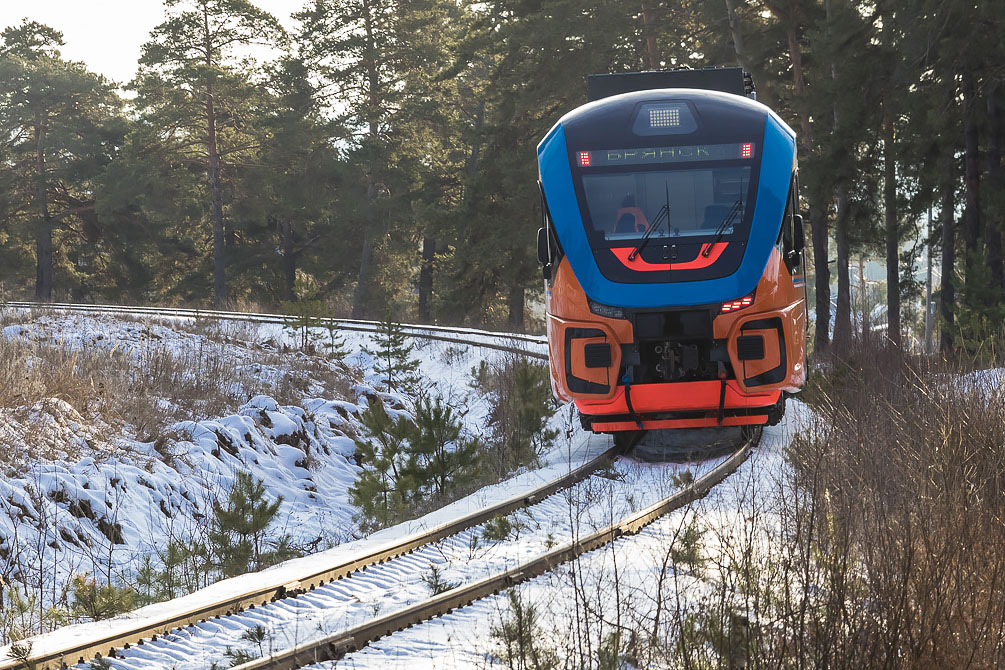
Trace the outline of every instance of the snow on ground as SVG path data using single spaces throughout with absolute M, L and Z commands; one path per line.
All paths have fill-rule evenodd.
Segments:
M 290 336 L 281 325 L 196 323 L 191 319 L 133 320 L 28 310 L 5 313 L 0 338 L 10 343 L 34 343 L 71 352 L 96 352 L 130 356 L 143 365 L 166 360 L 185 363 L 178 384 L 198 383 L 200 364 L 222 376 L 225 413 L 215 416 L 188 415 L 154 437 L 133 425 L 101 414 L 99 403 L 86 412 L 56 397 L 5 410 L 0 417 L 0 468 L 0 574 L 12 585 L 25 581 L 44 598 L 44 607 L 62 600 L 69 577 L 83 573 L 110 575 L 121 583 L 133 583 L 144 557 L 157 556 L 173 540 L 185 541 L 201 534 L 216 502 L 225 499 L 239 472 L 248 472 L 265 484 L 270 498 L 283 497 L 277 519 L 270 531 L 274 539 L 286 534 L 294 547 L 310 553 L 334 547 L 361 535 L 348 492 L 360 470 L 352 459 L 361 411 L 371 402 L 382 401 L 388 409 L 407 410 L 409 399 L 378 390 L 379 378 L 364 347 L 377 348 L 371 334 L 346 332 L 344 348 L 350 352 L 342 364 L 295 350 Z M 471 370 L 484 360 L 495 361 L 504 354 L 479 347 L 415 340 L 415 358 L 419 360 L 424 386 L 462 408 L 466 433 L 482 435 L 491 406 L 487 396 L 471 386 Z M 165 397 L 158 401 L 177 417 L 193 410 Z M 261 390 L 286 394 L 283 404 Z M 102 393 L 129 394 L 130 389 L 102 389 Z M 547 475 L 527 473 L 528 481 Z M 379 533 L 366 541 L 381 542 Z

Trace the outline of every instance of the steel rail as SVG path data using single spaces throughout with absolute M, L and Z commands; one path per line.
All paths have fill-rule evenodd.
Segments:
M 613 447 L 562 476 L 526 494 L 515 496 L 496 504 L 407 537 L 397 542 L 303 576 L 296 581 L 270 585 L 215 603 L 190 609 L 92 640 L 31 656 L 28 660 L 29 667 L 39 670 L 53 670 L 89 661 L 97 656 L 115 656 L 115 649 L 127 649 L 148 639 L 156 640 L 159 635 L 215 617 L 226 616 L 283 598 L 293 596 L 348 576 L 355 572 L 399 556 L 516 510 L 536 504 L 550 496 L 581 481 L 605 465 L 620 452 L 620 448 Z M 0 663 L 0 670 L 14 670 L 24 667 L 24 661 L 10 660 Z
M 20 309 L 36 309 L 83 313 L 165 318 L 208 319 L 284 325 L 293 317 L 289 315 L 180 308 L 161 308 L 88 304 L 18 302 L 7 302 L 0 305 Z M 522 334 L 418 324 L 401 324 L 406 335 L 423 339 L 480 347 L 547 360 L 547 353 L 532 351 L 525 348 L 474 338 L 492 338 L 530 345 L 547 345 L 547 337 Z M 320 318 L 317 327 L 333 326 L 339 330 L 373 333 L 380 331 L 381 322 L 364 320 Z
M 755 442 L 755 437 L 709 472 L 685 488 L 633 515 L 578 540 L 566 544 L 514 568 L 450 590 L 424 601 L 341 632 L 295 646 L 284 651 L 235 666 L 233 670 L 292 670 L 315 663 L 340 659 L 348 653 L 362 648 L 373 641 L 409 627 L 440 616 L 528 580 L 627 535 L 635 534 L 658 518 L 699 499 L 738 468 L 748 456 Z

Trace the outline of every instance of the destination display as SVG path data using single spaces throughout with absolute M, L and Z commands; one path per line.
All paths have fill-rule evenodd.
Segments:
M 728 144 L 717 144 L 684 146 L 620 149 L 611 149 L 576 152 L 579 167 L 596 167 L 630 165 L 665 164 L 723 160 L 748 159 L 754 157 L 754 145 L 750 143 L 732 143 Z

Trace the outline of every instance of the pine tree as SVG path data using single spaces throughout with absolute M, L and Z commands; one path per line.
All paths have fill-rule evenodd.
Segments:
M 260 137 L 259 162 L 243 173 L 241 199 L 232 206 L 233 215 L 247 221 L 249 243 L 238 260 L 245 274 L 256 273 L 267 290 L 278 299 L 293 301 L 304 296 L 301 284 L 306 276 L 319 285 L 352 271 L 352 259 L 345 258 L 344 247 L 355 227 L 338 199 L 347 179 L 339 151 L 328 138 L 340 134 L 340 130 L 324 119 L 322 105 L 306 64 L 294 51 L 267 67 L 267 112 L 257 125 L 256 134 Z
M 506 360 L 502 365 L 493 367 L 483 362 L 479 369 L 475 370 L 474 385 L 491 394 L 493 405 L 488 422 L 492 432 L 489 446 L 496 475 L 502 477 L 515 468 L 533 463 L 541 449 L 557 436 L 557 431 L 546 428 L 547 421 L 553 415 L 552 396 L 547 366 L 514 357 Z
M 278 512 L 283 499 L 280 495 L 272 502 L 268 501 L 266 488 L 263 482 L 254 478 L 249 472 L 238 472 L 226 504 L 214 503 L 215 516 L 209 535 L 210 546 L 218 560 L 223 574 L 228 577 L 246 573 L 250 570 L 262 568 L 274 561 L 283 560 L 290 556 L 287 538 L 282 538 L 270 548 L 266 541 L 268 528 Z
M 406 392 L 414 390 L 420 379 L 418 374 L 419 362 L 411 357 L 414 346 L 408 339 L 401 324 L 394 322 L 389 314 L 386 319 L 380 323 L 379 330 L 375 335 L 376 349 L 364 347 L 363 351 L 375 358 L 375 369 L 388 389 L 400 392 Z
M 379 528 L 399 520 L 404 514 L 406 492 L 412 487 L 408 481 L 407 458 L 408 440 L 412 432 L 412 424 L 408 417 L 401 415 L 392 418 L 378 400 L 372 400 L 369 407 L 360 416 L 364 434 L 363 439 L 356 439 L 356 460 L 363 467 L 363 471 L 350 491 L 352 503 L 361 509 L 361 525 L 366 528 Z
M 216 307 L 225 307 L 229 300 L 226 279 L 226 247 L 233 232 L 224 219 L 224 174 L 227 164 L 247 159 L 259 142 L 253 138 L 253 121 L 257 113 L 256 92 L 250 81 L 250 61 L 239 57 L 238 50 L 256 45 L 272 46 L 285 40 L 285 33 L 275 18 L 245 0 L 165 0 L 168 8 L 175 11 L 151 32 L 151 40 L 144 45 L 135 87 L 137 91 L 136 105 L 146 123 L 156 129 L 155 136 L 164 149 L 176 154 L 183 166 L 195 162 L 204 168 L 208 193 L 208 215 L 213 241 L 213 294 Z M 177 129 L 175 133 L 165 134 L 163 128 Z
M 411 432 L 408 453 L 408 469 L 417 488 L 411 492 L 411 497 L 423 500 L 427 499 L 427 492 L 432 494 L 434 500 L 441 503 L 446 501 L 460 482 L 469 483 L 479 470 L 479 454 L 481 446 L 477 439 L 462 438 L 462 422 L 452 408 L 439 397 L 431 399 L 425 397 L 420 399 L 416 410 L 414 427 Z
M 968 260 L 966 281 L 960 291 L 960 300 L 955 317 L 954 343 L 982 365 L 999 365 L 1005 358 L 1005 302 L 1000 299 L 1000 288 L 983 251 L 978 251 Z
M 318 331 L 324 323 L 324 304 L 319 300 L 302 300 L 298 301 L 283 301 L 284 320 L 283 328 L 294 340 L 299 340 L 300 348 L 306 352 L 318 339 L 324 336 Z
M 128 611 L 133 608 L 136 598 L 135 592 L 128 586 L 119 587 L 112 584 L 100 584 L 87 573 L 74 575 L 70 585 L 70 589 L 73 600 L 72 608 L 75 615 L 85 617 L 92 621 L 96 621 L 109 618 Z
M 80 297 L 89 278 L 102 269 L 103 233 L 96 211 L 95 181 L 114 156 L 126 130 L 121 117 L 121 102 L 107 80 L 86 70 L 82 64 L 69 62 L 61 58 L 62 34 L 47 26 L 27 20 L 20 25 L 3 30 L 0 37 L 0 137 L 4 137 L 0 166 L 0 184 L 5 188 L 0 200 L 0 219 L 12 224 L 3 246 L 12 253 L 3 255 L 17 267 L 24 268 L 24 259 L 35 257 L 35 299 L 51 300 L 59 269 L 63 284 Z
M 392 134 L 391 119 L 400 105 L 402 72 L 412 66 L 405 43 L 408 35 L 401 28 L 402 17 L 407 13 L 408 3 L 397 0 L 314 0 L 297 16 L 303 27 L 300 37 L 308 64 L 337 102 L 331 106 L 342 111 L 336 119 L 338 124 L 351 130 L 340 140 L 350 142 L 351 158 L 361 175 L 362 245 L 356 284 L 352 299 L 352 318 L 361 318 L 372 309 L 368 304 L 374 270 L 374 251 L 383 231 L 385 210 L 380 201 L 389 193 L 391 166 L 389 141 Z

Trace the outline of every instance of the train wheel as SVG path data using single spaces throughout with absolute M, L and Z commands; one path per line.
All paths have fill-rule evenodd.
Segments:
M 627 453 L 633 449 L 645 435 L 646 431 L 620 431 L 613 434 L 615 446 L 619 449 L 621 453 Z
M 759 440 L 760 426 L 744 427 L 711 427 L 707 428 L 652 430 L 647 432 L 643 439 L 635 446 L 634 455 L 638 460 L 646 462 L 697 462 L 722 457 L 732 453 L 752 439 Z

